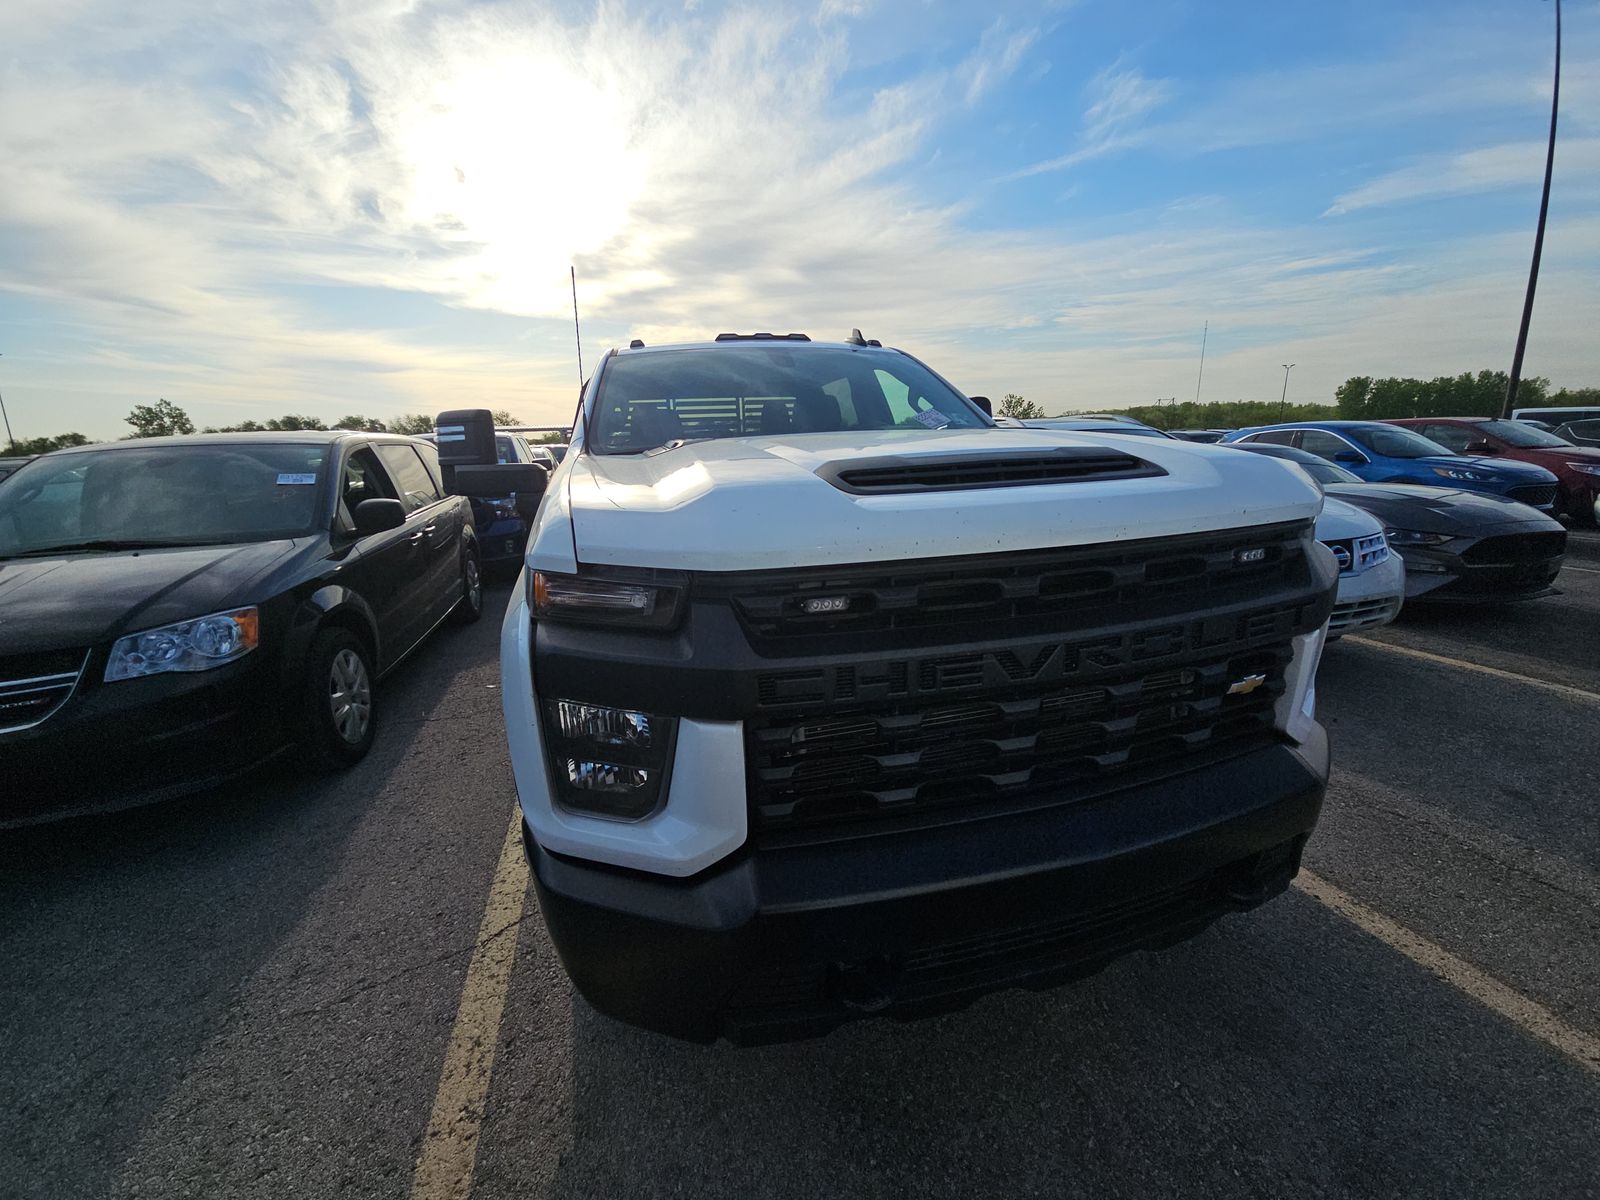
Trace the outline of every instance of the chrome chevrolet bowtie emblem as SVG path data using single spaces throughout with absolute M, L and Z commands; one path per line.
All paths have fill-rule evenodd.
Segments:
M 1227 690 L 1227 695 L 1243 695 L 1252 692 L 1266 682 L 1266 676 L 1262 674 L 1250 674 L 1230 684 Z

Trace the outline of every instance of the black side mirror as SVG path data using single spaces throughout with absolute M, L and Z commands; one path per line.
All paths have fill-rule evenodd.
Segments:
M 507 497 L 515 495 L 520 499 L 541 497 L 546 488 L 550 474 L 546 467 L 530 463 L 509 463 L 489 465 L 459 465 L 454 468 L 447 486 L 452 494 L 473 497 Z
M 1354 465 L 1365 465 L 1369 460 L 1359 452 L 1352 450 L 1343 450 L 1335 453 L 1332 457 L 1332 461 L 1336 463 Z
M 361 501 L 357 506 L 353 515 L 357 534 L 367 536 L 400 527 L 406 522 L 406 510 L 400 500 L 389 498 L 374 498 Z
M 1502 451 L 1496 446 L 1486 441 L 1479 441 L 1468 443 L 1462 453 L 1471 456 L 1481 456 L 1498 454 Z
M 992 418 L 994 414 L 991 399 L 985 396 L 972 396 L 968 398 L 988 416 Z

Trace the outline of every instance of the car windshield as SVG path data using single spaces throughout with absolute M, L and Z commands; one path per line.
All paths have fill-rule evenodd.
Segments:
M 1341 484 L 1360 484 L 1364 482 L 1360 477 L 1332 463 L 1324 461 L 1308 462 L 1296 459 L 1291 461 L 1320 485 Z
M 1408 429 L 1386 425 L 1364 425 L 1344 428 L 1342 432 L 1359 442 L 1374 454 L 1385 457 L 1406 459 L 1438 456 L 1453 457 L 1453 452 L 1441 445 Z
M 272 540 L 308 535 L 316 521 L 329 446 L 299 444 L 233 444 L 142 446 L 124 444 L 103 450 L 46 456 L 0 482 L 0 558 L 59 549 L 112 549 L 121 546 L 223 544 Z
M 1023 421 L 1024 425 L 1031 428 L 1052 429 L 1071 432 L 1100 432 L 1125 436 L 1153 437 L 1174 440 L 1173 435 L 1151 427 L 1115 422 L 1060 421 L 1049 419 L 1031 419 Z
M 926 432 L 946 428 L 987 428 L 987 421 L 966 401 L 916 361 L 892 351 L 838 347 L 740 346 L 621 353 L 607 362 L 591 423 L 594 448 L 601 454 L 639 453 L 686 440 L 896 429 Z
M 1477 428 L 1518 448 L 1560 448 L 1571 444 L 1561 438 L 1518 421 L 1497 419 L 1481 423 Z

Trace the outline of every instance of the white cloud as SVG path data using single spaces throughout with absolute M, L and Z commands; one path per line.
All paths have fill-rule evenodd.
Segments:
M 1163 105 L 1172 96 L 1172 85 L 1166 80 L 1151 80 L 1136 68 L 1123 68 L 1119 61 L 1102 70 L 1090 82 L 1089 91 L 1094 98 L 1083 115 L 1078 147 L 1065 154 L 1033 164 L 1014 173 L 1010 178 L 1017 179 L 1067 169 L 1141 141 L 1143 120 Z
M 1548 141 L 1501 144 L 1452 154 L 1431 156 L 1382 175 L 1338 196 L 1323 215 L 1337 216 L 1368 208 L 1482 193 L 1509 188 L 1537 189 L 1542 179 Z M 1569 194 L 1574 187 L 1589 190 L 1600 173 L 1600 138 L 1559 140 L 1551 186 Z
M 966 76 L 965 103 L 971 106 L 1012 75 L 1028 50 L 1038 39 L 1040 31 L 1036 28 L 1014 31 L 1008 29 L 1004 19 L 998 19 L 984 31 L 977 49 L 957 73 Z

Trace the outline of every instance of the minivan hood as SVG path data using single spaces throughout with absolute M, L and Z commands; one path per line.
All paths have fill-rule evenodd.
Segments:
M 1155 537 L 1313 518 L 1322 506 L 1318 489 L 1292 465 L 1259 455 L 1242 464 L 1230 449 L 1181 441 L 1030 429 L 907 432 L 894 430 L 711 440 L 644 455 L 580 455 L 565 476 L 578 562 L 711 571 L 742 570 L 1000 552 Z M 889 456 L 902 460 L 979 457 L 998 453 L 1048 450 L 1057 447 L 1114 447 L 1162 468 L 1165 476 L 861 496 L 843 490 L 818 473 Z
M 196 547 L 114 552 L 91 552 L 0 561 L 0 655 L 48 649 L 85 648 L 134 631 L 152 628 L 260 600 L 249 591 L 250 586 L 294 549 L 296 542 L 284 540 L 222 547 Z

